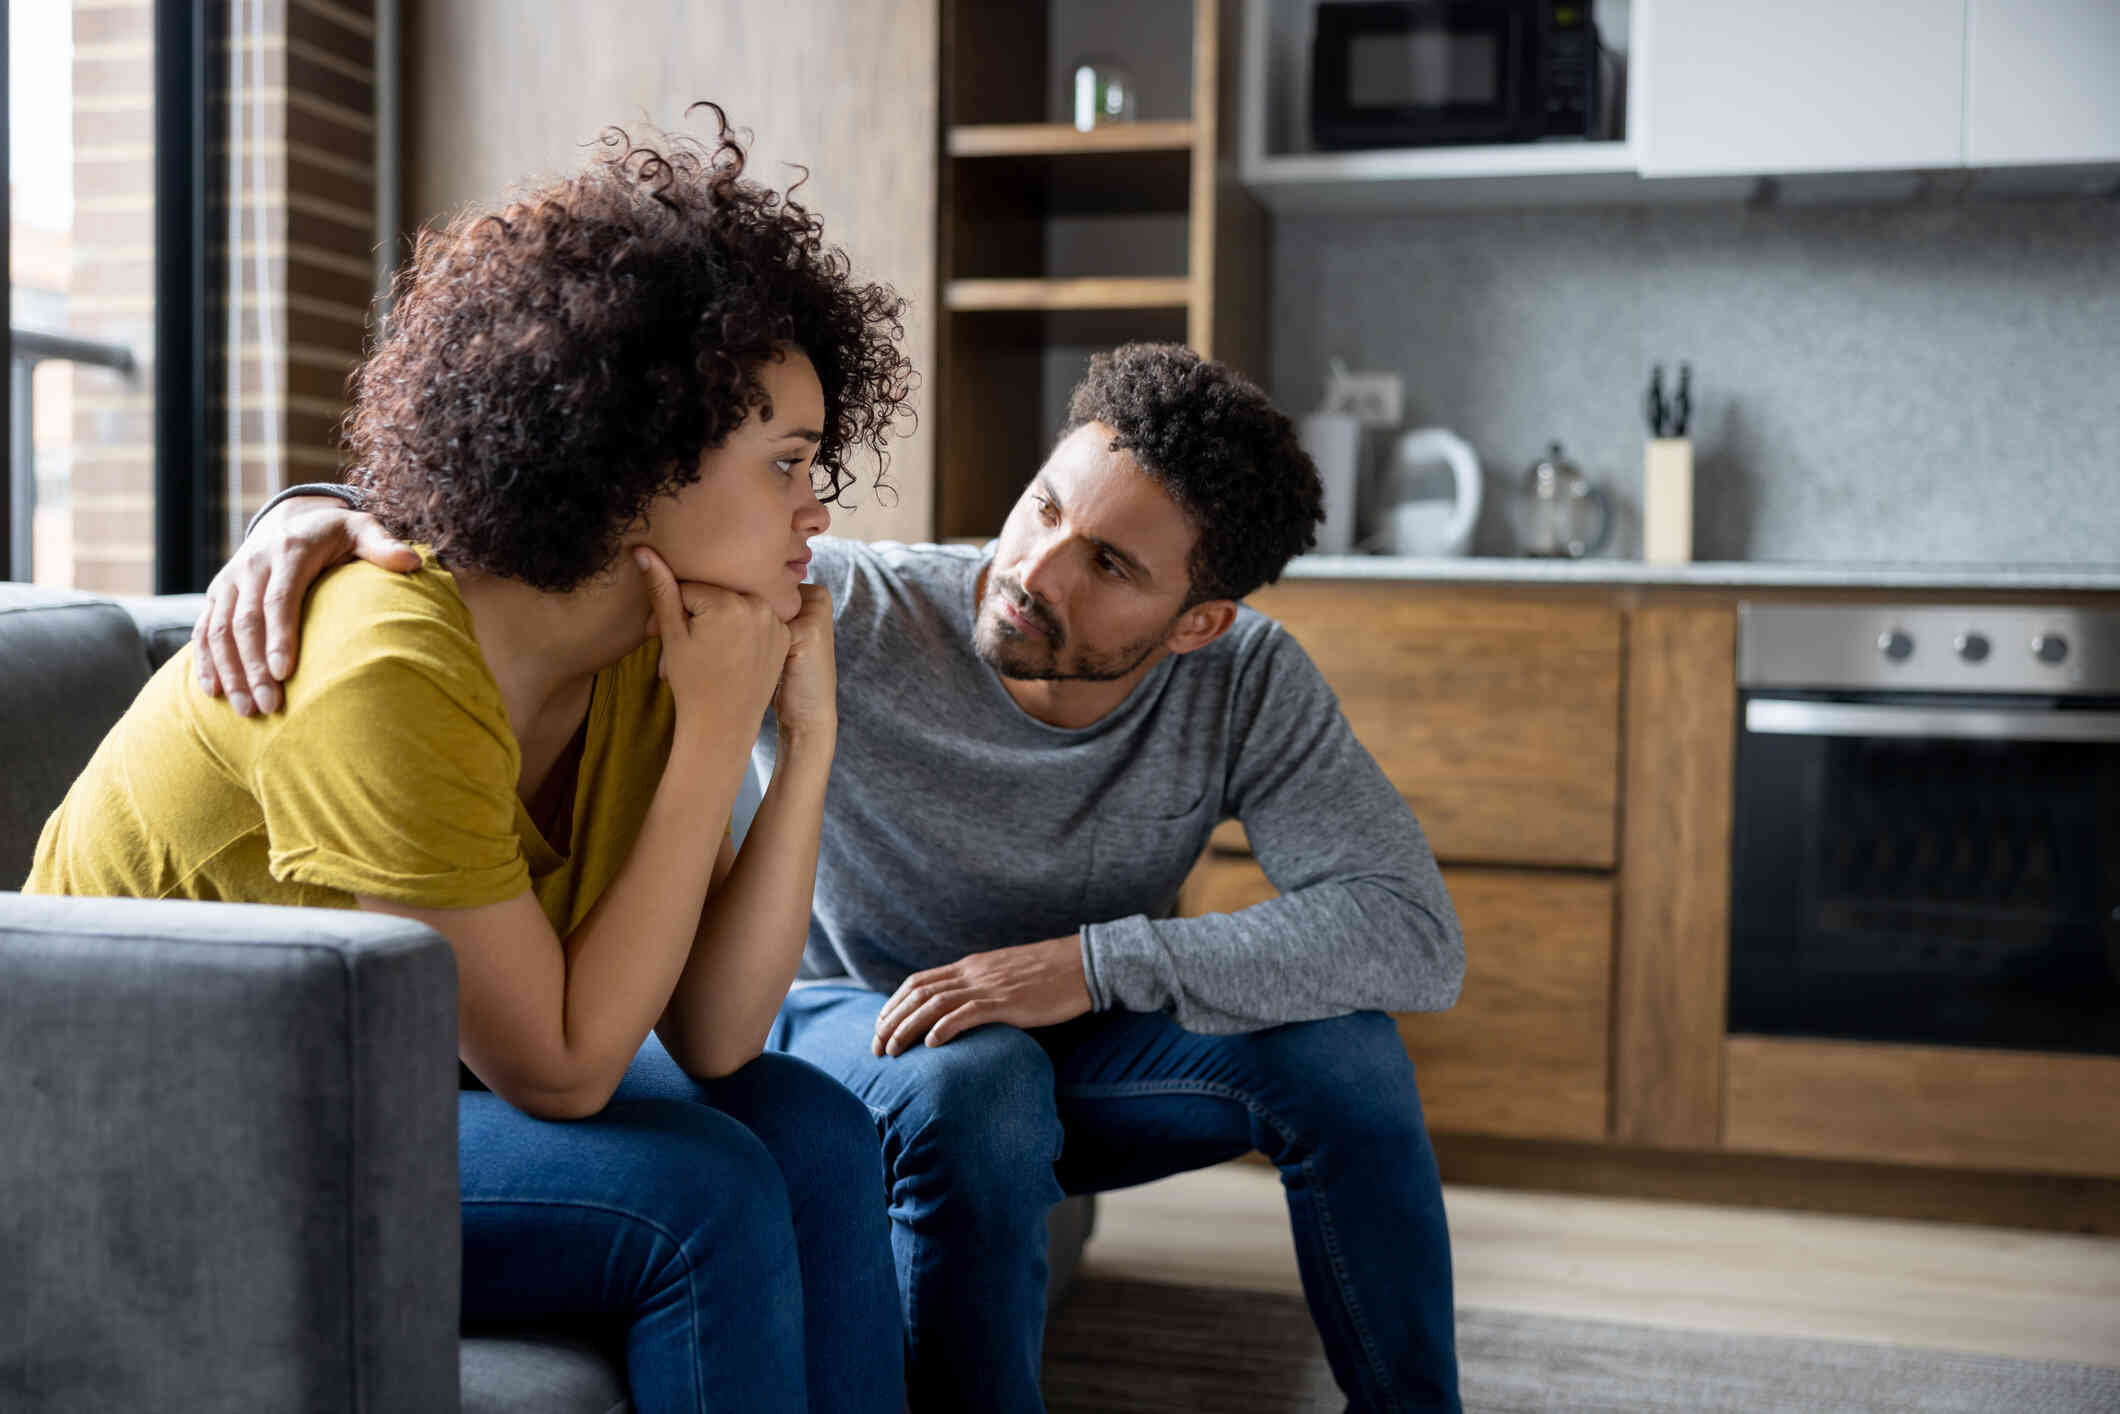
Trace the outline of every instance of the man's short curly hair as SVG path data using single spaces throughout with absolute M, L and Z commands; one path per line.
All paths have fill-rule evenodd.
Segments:
M 1314 464 L 1298 443 L 1294 426 L 1253 382 L 1181 345 L 1134 343 L 1092 357 L 1088 371 L 1071 395 L 1063 437 L 1093 421 L 1116 432 L 1109 449 L 1127 451 L 1179 502 L 1199 534 L 1189 562 L 1189 603 L 1240 598 L 1278 577 L 1291 557 L 1311 547 L 1323 515 L 1323 488 Z
M 586 169 L 487 214 L 465 212 L 441 232 L 424 232 L 397 279 L 389 323 L 353 377 L 346 440 L 367 507 L 398 537 L 429 544 L 450 563 L 564 593 L 590 580 L 615 560 L 622 536 L 658 498 L 698 479 L 701 453 L 722 444 L 754 410 L 773 415 L 758 379 L 759 364 L 792 345 L 810 358 L 822 386 L 826 421 L 814 464 L 820 498 L 835 501 L 855 480 L 847 459 L 864 448 L 876 457 L 875 485 L 884 490 L 885 438 L 910 396 L 911 366 L 900 350 L 905 302 L 884 284 L 856 282 L 844 251 L 824 244 L 820 220 L 791 197 L 743 177 L 745 155 L 720 108 L 707 103 L 721 127 L 714 146 L 662 132 L 644 146 L 613 127 Z

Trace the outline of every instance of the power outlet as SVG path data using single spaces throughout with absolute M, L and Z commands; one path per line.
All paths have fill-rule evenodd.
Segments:
M 1364 426 L 1376 428 L 1395 428 L 1402 420 L 1403 378 L 1397 373 L 1346 373 L 1336 376 L 1329 404 L 1333 410 L 1354 415 Z

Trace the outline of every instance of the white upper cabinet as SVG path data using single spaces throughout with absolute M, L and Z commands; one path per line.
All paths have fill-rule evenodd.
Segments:
M 1643 175 L 1651 177 L 1759 175 L 1958 166 L 1963 163 L 1967 0 L 1777 0 L 1773 3 L 1735 3 L 1731 0 L 1637 0 L 1631 93 Z M 1993 10 L 1997 26 L 2014 26 L 2020 9 L 2120 11 L 2116 0 L 2044 0 L 2030 7 L 2013 0 L 1973 0 L 1977 8 Z M 2096 92 L 2111 105 L 2111 68 Z
M 1975 166 L 2120 162 L 2120 0 L 1968 0 L 1968 66 L 1965 161 Z

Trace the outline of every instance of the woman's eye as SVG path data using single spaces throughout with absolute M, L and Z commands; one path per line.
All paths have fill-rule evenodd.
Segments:
M 780 458 L 775 460 L 773 464 L 782 476 L 791 476 L 797 468 L 802 465 L 803 458 Z
M 1033 497 L 1033 502 L 1042 520 L 1050 521 L 1053 517 L 1053 505 L 1048 499 L 1041 497 Z

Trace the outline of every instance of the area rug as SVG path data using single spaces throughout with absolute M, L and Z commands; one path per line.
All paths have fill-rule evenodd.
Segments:
M 1460 1311 L 1458 1334 L 1462 1389 L 1466 1414 L 1842 1414 L 2113 1414 L 2120 1409 L 2120 1369 L 1831 1341 L 1707 1333 L 1476 1309 Z M 1344 1408 L 1304 1304 L 1294 1296 L 1085 1277 L 1048 1323 L 1044 1383 L 1049 1414 L 1165 1414 L 1166 1410 L 1231 1414 L 1337 1414 Z

